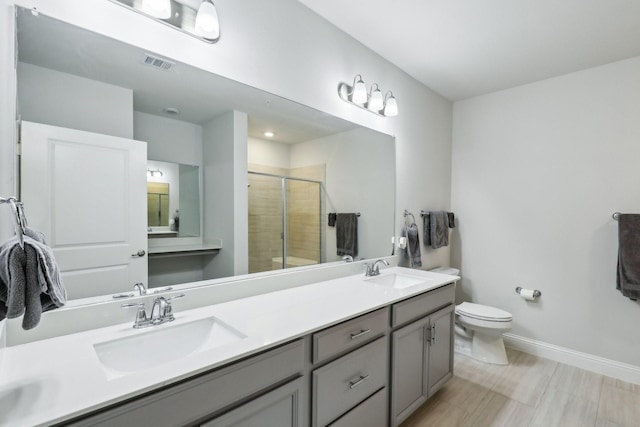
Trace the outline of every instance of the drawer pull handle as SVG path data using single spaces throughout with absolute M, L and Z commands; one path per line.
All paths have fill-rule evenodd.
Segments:
M 368 329 L 364 330 L 364 329 L 359 332 L 354 334 L 352 332 L 351 337 L 352 341 L 353 340 L 365 335 L 371 332 L 371 329 Z
M 352 389 L 357 387 L 369 378 L 369 375 L 365 375 L 363 376 L 361 375 L 358 379 L 354 381 L 350 381 L 349 386 L 350 389 Z

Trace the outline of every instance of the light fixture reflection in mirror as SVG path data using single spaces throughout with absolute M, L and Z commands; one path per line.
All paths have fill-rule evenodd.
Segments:
M 113 2 L 126 7 L 179 30 L 187 33 L 204 41 L 211 43 L 218 42 L 220 35 L 220 25 L 217 10 L 212 0 L 110 0 Z

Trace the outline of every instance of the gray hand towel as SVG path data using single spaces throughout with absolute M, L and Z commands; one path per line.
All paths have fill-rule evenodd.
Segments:
M 431 246 L 431 214 L 429 213 L 425 213 L 427 214 L 423 214 L 423 244 L 426 246 Z
M 438 211 L 436 212 L 430 212 L 430 227 L 431 247 L 435 249 L 449 245 L 449 234 L 448 217 L 444 211 Z
M 453 212 L 447 212 L 448 222 L 448 227 L 451 228 L 455 228 L 455 216 Z
M 338 213 L 336 216 L 335 228 L 336 226 L 336 238 L 337 256 L 350 255 L 355 258 L 358 253 L 358 237 L 357 214 L 353 213 Z
M 633 300 L 640 298 L 640 214 L 620 214 L 618 218 L 618 232 L 619 244 L 616 289 L 620 290 L 623 295 Z
M 3 284 L 0 294 L 0 302 L 4 303 L 7 318 L 16 318 L 24 315 L 22 325 L 25 330 L 32 329 L 39 323 L 42 311 L 41 297 L 42 289 L 38 276 L 38 257 L 35 249 L 26 242 L 23 250 L 15 239 L 11 239 L 9 249 L 3 252 L 6 256 L 6 266 L 0 279 Z
M 15 318 L 24 314 L 22 326 L 25 330 L 31 329 L 38 325 L 42 312 L 62 306 L 66 303 L 66 292 L 61 280 L 58 267 L 53 256 L 52 250 L 47 246 L 27 236 L 24 236 L 24 250 L 19 246 L 17 238 L 13 238 L 0 247 L 0 320 L 5 318 Z
M 419 231 L 417 226 L 414 222 L 410 225 L 404 227 L 403 232 L 404 235 L 407 239 L 407 245 L 406 250 L 410 258 L 411 266 L 414 268 L 418 268 L 422 266 L 421 257 L 419 238 Z

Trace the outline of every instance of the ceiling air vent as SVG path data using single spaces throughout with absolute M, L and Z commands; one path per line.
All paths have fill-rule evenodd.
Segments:
M 144 64 L 166 71 L 170 71 L 175 64 L 171 62 L 149 54 L 145 54 L 143 60 Z

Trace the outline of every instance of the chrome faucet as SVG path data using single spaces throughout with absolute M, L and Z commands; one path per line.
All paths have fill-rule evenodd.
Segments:
M 342 260 L 346 261 L 347 263 L 352 262 L 354 261 L 353 257 L 350 255 L 344 255 L 342 258 Z
M 121 305 L 122 308 L 137 308 L 136 318 L 134 323 L 133 328 L 138 329 L 161 324 L 173 321 L 175 318 L 172 312 L 171 300 L 181 298 L 185 296 L 185 294 L 180 294 L 168 298 L 162 297 L 158 297 L 154 300 L 150 317 L 147 317 L 144 303 L 133 303 Z
M 370 263 L 365 263 L 366 268 L 366 272 L 365 274 L 367 277 L 376 276 L 380 274 L 379 268 L 379 264 L 382 263 L 388 266 L 389 266 L 389 262 L 385 260 L 381 259 L 379 259 L 374 262 Z

